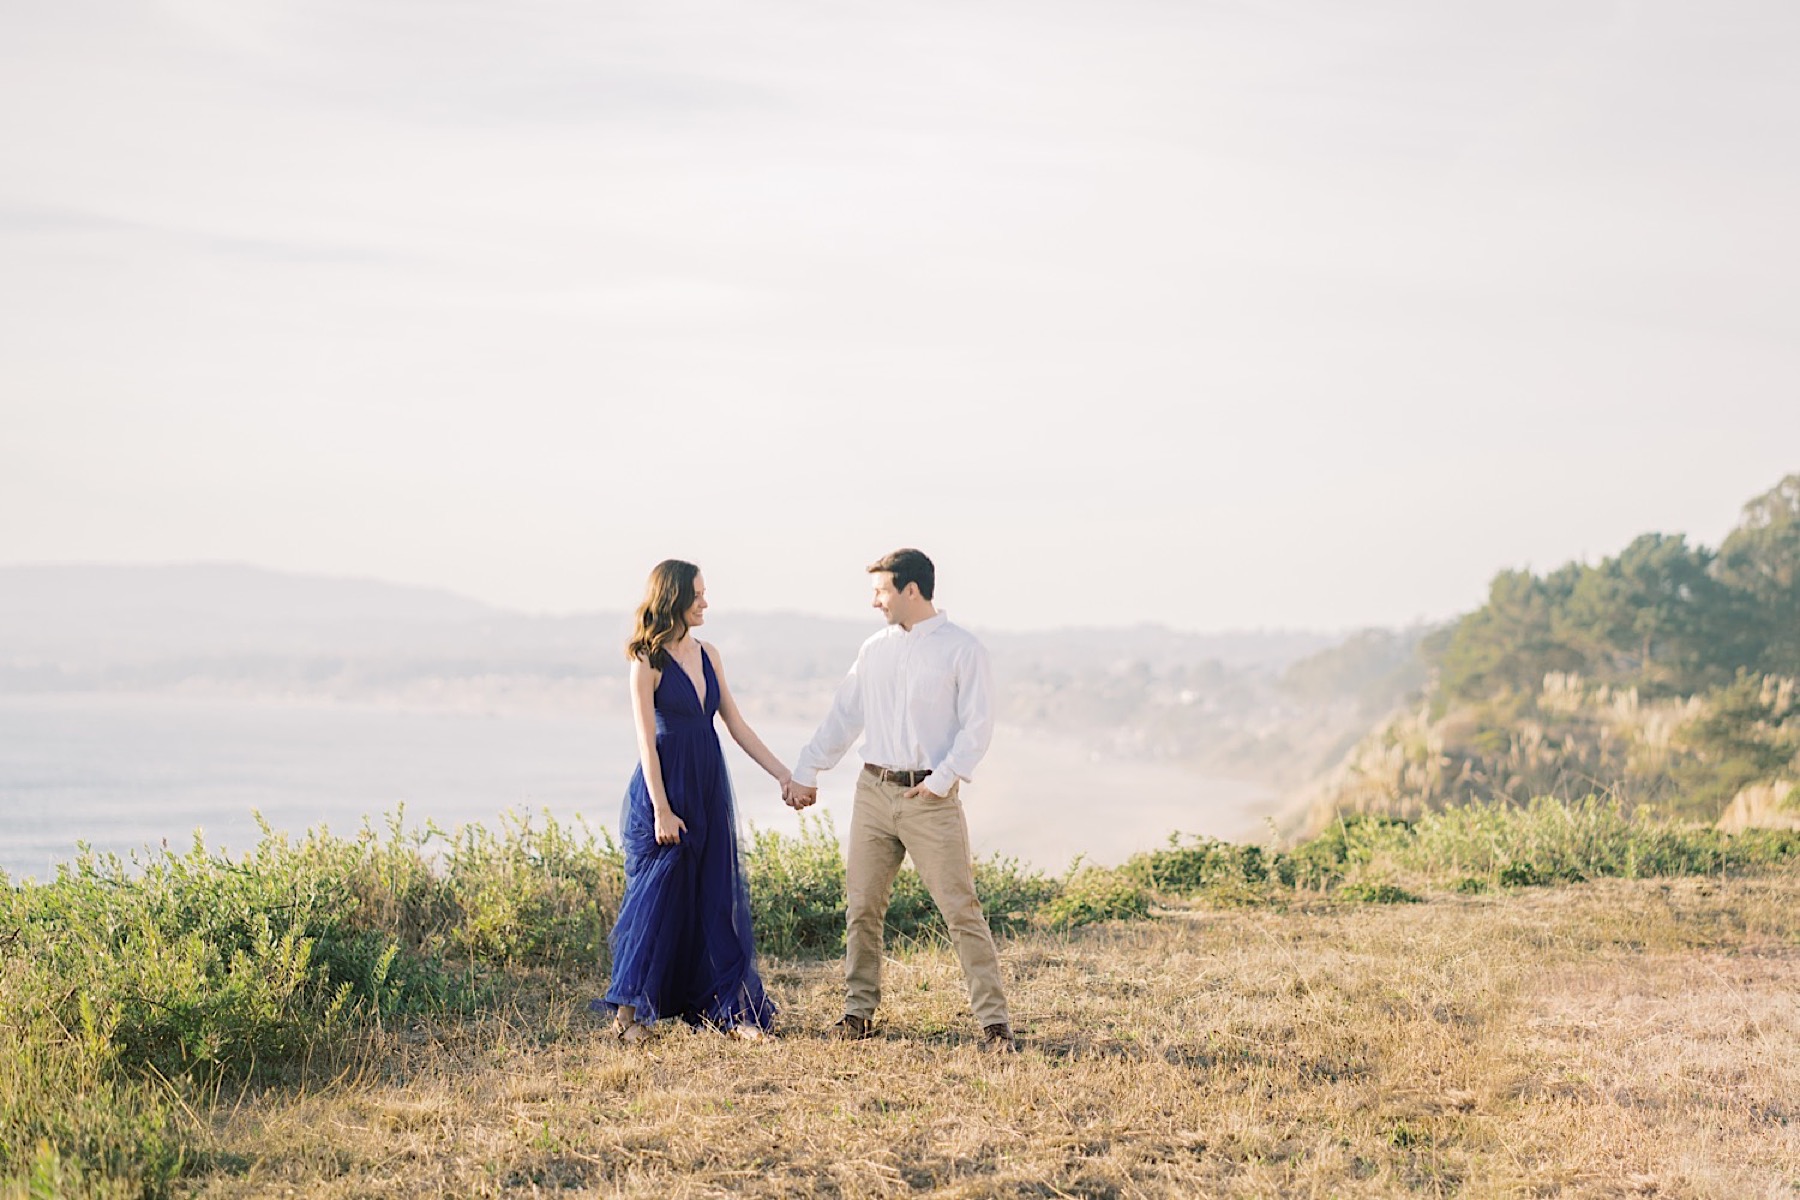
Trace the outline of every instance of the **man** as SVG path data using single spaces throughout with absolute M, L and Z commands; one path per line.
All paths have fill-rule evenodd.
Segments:
M 904 856 L 909 854 L 947 925 L 966 979 L 984 1050 L 1007 1053 L 1016 1051 L 993 938 L 975 891 L 966 822 L 958 792 L 988 748 L 992 732 L 991 675 L 985 650 L 975 638 L 934 607 L 935 569 L 929 557 L 915 549 L 900 549 L 867 568 L 875 583 L 873 605 L 884 613 L 888 627 L 865 641 L 822 726 L 798 757 L 783 799 L 797 810 L 816 802 L 818 774 L 838 763 L 860 732 L 864 736 L 847 857 L 846 1006 L 832 1035 L 849 1041 L 873 1036 L 873 1017 L 879 1003 L 884 923 L 892 886 Z

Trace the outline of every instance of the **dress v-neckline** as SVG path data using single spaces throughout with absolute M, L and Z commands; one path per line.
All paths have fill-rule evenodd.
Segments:
M 688 682 L 691 691 L 699 702 L 701 709 L 705 709 L 707 696 L 710 690 L 710 682 L 707 678 L 707 670 L 706 653 L 702 645 L 700 655 L 702 668 L 700 682 L 696 683 L 692 675 L 673 653 L 668 654 L 669 660 Z

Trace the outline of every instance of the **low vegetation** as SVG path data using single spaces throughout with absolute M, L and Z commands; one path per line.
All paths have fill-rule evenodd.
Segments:
M 844 884 L 836 831 L 821 820 L 792 837 L 757 830 L 743 846 L 760 942 L 790 1037 L 758 1050 L 679 1030 L 636 1057 L 606 1040 L 584 1007 L 606 976 L 606 938 L 622 885 L 621 853 L 605 833 L 544 818 L 443 832 L 430 825 L 289 838 L 273 832 L 238 859 L 195 848 L 132 862 L 87 853 L 49 882 L 0 885 L 0 1196 L 533 1194 L 568 1187 L 615 1193 L 887 1195 L 934 1188 L 962 1194 L 1260 1194 L 1288 1186 L 1342 1194 L 1447 1193 L 1500 1168 L 1535 1188 L 1620 1157 L 1601 1129 L 1576 1148 L 1547 1112 L 1597 1106 L 1648 1139 L 1686 1114 L 1718 1123 L 1704 1153 L 1680 1166 L 1694 1193 L 1730 1195 L 1729 1181 L 1800 1181 L 1788 1097 L 1800 1093 L 1800 1050 L 1800 1019 L 1757 994 L 1734 992 L 1746 1015 L 1707 1051 L 1706 1080 L 1633 1074 L 1625 1042 L 1578 1038 L 1576 1009 L 1536 1026 L 1543 997 L 1623 989 L 1635 998 L 1714 969 L 1800 984 L 1800 833 L 1723 833 L 1594 800 L 1459 808 L 1410 821 L 1348 818 L 1285 850 L 1179 837 L 1114 869 L 1077 865 L 1058 877 L 1000 857 L 978 863 L 978 881 L 1018 993 L 1027 1053 L 1003 1069 L 973 1058 L 954 957 L 917 875 L 903 872 L 889 917 L 895 960 L 884 1016 L 897 1035 L 858 1050 L 808 1036 L 833 1018 Z M 1679 1032 L 1697 1009 L 1666 1018 L 1659 1062 L 1685 1061 Z M 1632 1169 L 1671 1170 L 1646 1142 Z M 1557 1047 L 1553 1066 L 1532 1062 L 1526 1046 Z M 1711 965 L 1658 956 L 1700 948 Z

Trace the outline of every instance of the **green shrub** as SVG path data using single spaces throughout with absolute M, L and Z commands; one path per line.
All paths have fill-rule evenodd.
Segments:
M 597 838 L 583 822 L 579 838 L 546 815 L 541 827 L 512 813 L 503 814 L 498 834 L 474 823 L 461 828 L 445 857 L 443 887 L 453 921 L 446 933 L 452 947 L 463 955 L 488 964 L 558 965 L 608 963 L 608 937 L 624 888 L 623 854 L 607 832 Z
M 830 816 L 801 817 L 798 832 L 791 836 L 768 830 L 754 829 L 743 855 L 758 949 L 764 953 L 786 957 L 833 955 L 842 951 L 845 894 L 844 861 Z
M 1106 920 L 1142 918 L 1148 915 L 1150 906 L 1150 891 L 1136 878 L 1124 871 L 1093 867 L 1077 869 L 1065 882 L 1059 894 L 1046 904 L 1042 914 L 1046 923 L 1054 927 L 1068 928 Z
M 1547 883 L 1551 880 L 1541 872 L 1536 865 L 1528 862 L 1517 862 L 1509 864 L 1499 871 L 1499 884 L 1503 887 L 1528 887 L 1539 886 Z
M 128 1066 L 150 1066 L 169 1078 L 246 1069 L 255 1061 L 280 1062 L 300 1048 L 310 1008 L 323 1017 L 335 1016 L 351 998 L 351 988 L 341 998 L 311 959 L 316 940 L 311 919 L 335 895 L 332 888 L 301 886 L 278 871 L 264 871 L 267 860 L 234 864 L 212 861 L 198 842 L 187 855 L 168 855 L 151 862 L 137 880 L 118 859 L 85 853 L 47 885 L 14 890 L 9 907 L 25 952 L 57 978 L 60 998 L 53 1003 L 53 1016 L 69 1027 L 90 1030 Z
M 1383 816 L 1346 814 L 1309 840 L 1286 851 L 1266 854 L 1259 848 L 1173 834 L 1165 848 L 1136 855 L 1122 869 L 1159 895 L 1201 897 L 1214 904 L 1264 903 L 1281 899 L 1280 887 L 1370 899 L 1383 885 L 1450 889 L 1465 894 L 1491 889 L 1577 882 L 1598 878 L 1715 874 L 1774 866 L 1800 858 L 1800 831 L 1753 830 L 1735 834 L 1625 806 L 1615 798 L 1592 796 L 1578 802 L 1541 798 L 1523 806 L 1500 801 L 1453 807 L 1409 821 Z
M 758 949 L 782 957 L 831 956 L 842 952 L 845 917 L 845 866 L 835 829 L 827 815 L 803 817 L 794 836 L 754 829 L 744 857 Z M 1042 906 L 1060 890 L 1060 883 L 1017 861 L 996 855 L 972 864 L 976 887 L 991 928 L 999 934 L 1027 927 Z M 890 944 L 911 941 L 947 941 L 947 930 L 922 878 L 908 865 L 895 878 L 884 929 Z
M 1062 882 L 1014 859 L 995 855 L 974 863 L 975 883 L 991 928 L 997 934 L 1011 933 L 1029 927 L 1043 910 L 1064 890 Z
M 1394 884 L 1382 882 L 1358 882 L 1345 885 L 1336 892 L 1339 899 L 1355 902 L 1384 904 L 1417 903 L 1421 901 L 1420 897 Z
M 61 1001 L 67 983 L 41 964 L 10 953 L 0 966 L 0 1196 L 162 1195 L 182 1165 L 184 1134 L 169 1087 L 117 1070 L 118 1050 L 92 1006 L 77 1005 L 78 1024 L 64 1024 Z
M 170 1107 L 175 1093 L 205 1094 L 224 1079 L 278 1077 L 361 1022 L 472 1005 L 483 973 L 508 963 L 592 965 L 601 959 L 623 877 L 620 855 L 608 837 L 508 815 L 497 838 L 471 826 L 453 842 L 434 827 L 404 834 L 397 814 L 385 840 L 366 828 L 352 841 L 316 829 L 297 842 L 267 829 L 252 851 L 235 860 L 211 853 L 199 839 L 187 853 L 164 852 L 128 862 L 86 850 L 45 884 L 0 885 L 0 1176 L 21 1187 L 48 1172 L 80 1181 L 77 1192 L 99 1194 L 124 1179 L 137 1192 L 156 1193 L 178 1172 L 185 1139 Z M 451 847 L 434 862 L 437 842 Z
M 1346 814 L 1330 825 L 1317 836 L 1276 857 L 1274 875 L 1283 885 L 1308 890 L 1323 891 L 1339 885 L 1352 869 L 1369 861 L 1378 848 L 1390 843 L 1410 828 L 1406 822 L 1390 817 L 1361 814 Z
M 947 936 L 947 931 L 937 916 L 936 908 L 922 879 L 909 861 L 896 876 L 884 925 L 884 936 L 888 945 L 903 944 L 924 940 L 934 941 Z
M 47 1140 L 39 1143 L 35 1153 L 18 1174 L 0 1174 L 0 1200 L 127 1200 L 141 1196 L 165 1194 L 164 1181 L 136 1178 L 106 1178 L 85 1173 L 78 1161 L 60 1154 Z
M 998 935 L 1028 927 L 1039 910 L 1061 890 L 1060 883 L 1014 860 L 996 855 L 972 864 L 976 889 L 991 930 Z M 885 925 L 888 941 L 928 941 L 947 945 L 949 938 L 947 927 L 917 870 L 908 865 L 896 878 Z
M 1758 830 L 1729 835 L 1713 827 L 1666 818 L 1647 808 L 1630 809 L 1615 798 L 1592 796 L 1575 802 L 1542 797 L 1522 806 L 1500 801 L 1459 806 L 1428 814 L 1413 822 L 1366 818 L 1340 821 L 1277 863 L 1277 874 L 1301 887 L 1305 873 L 1296 866 L 1305 858 L 1339 880 L 1369 874 L 1403 874 L 1430 884 L 1466 890 L 1471 879 L 1492 886 L 1532 886 L 1609 877 L 1632 878 L 1724 873 L 1777 865 L 1800 857 L 1800 832 Z
M 1167 847 L 1135 855 L 1120 869 L 1154 893 L 1169 896 L 1193 896 L 1207 889 L 1222 886 L 1236 887 L 1261 885 L 1269 879 L 1269 865 L 1261 847 L 1253 844 L 1228 843 L 1205 836 L 1170 834 Z

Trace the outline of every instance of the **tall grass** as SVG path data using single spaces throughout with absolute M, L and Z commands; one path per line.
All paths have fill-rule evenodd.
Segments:
M 493 1001 L 522 972 L 553 970 L 597 991 L 609 968 L 607 939 L 623 889 L 623 855 L 609 834 L 583 825 L 505 815 L 495 831 L 474 823 L 449 834 L 432 824 L 410 831 L 396 813 L 381 831 L 367 825 L 347 839 L 318 828 L 295 840 L 264 825 L 258 845 L 237 859 L 211 851 L 197 838 L 190 851 L 127 859 L 84 850 L 49 882 L 0 885 L 0 1180 L 19 1188 L 34 1178 L 55 1193 L 89 1190 L 88 1175 L 146 1194 L 161 1194 L 183 1169 L 182 1113 L 204 1106 L 225 1082 L 278 1083 L 344 1043 L 347 1032 L 416 1014 L 469 1012 Z M 833 955 L 842 947 L 844 878 L 837 836 L 828 819 L 805 821 L 795 836 L 753 830 L 744 852 L 760 946 L 780 958 Z M 1059 882 L 998 856 L 976 864 L 977 883 L 1000 932 L 1026 925 L 1059 889 Z M 918 875 L 908 868 L 896 882 L 888 932 L 897 941 L 943 939 L 943 925 Z
M 368 826 L 347 840 L 316 829 L 297 841 L 265 827 L 256 847 L 236 860 L 210 851 L 198 838 L 190 850 L 129 861 L 85 850 L 49 882 L 0 888 L 0 1180 L 55 1175 L 60 1162 L 160 1195 L 182 1166 L 178 1114 L 206 1101 L 224 1081 L 264 1082 L 281 1079 L 341 1043 L 347 1031 L 412 1013 L 467 1010 L 481 1003 L 493 979 L 510 967 L 599 963 L 622 882 L 621 857 L 607 835 L 555 822 L 506 819 L 498 836 L 471 825 L 452 837 L 433 826 L 409 833 L 396 814 L 383 837 Z
M 295 839 L 266 828 L 254 849 L 236 859 L 195 846 L 131 860 L 84 851 L 47 883 L 0 883 L 0 1193 L 164 1195 L 192 1165 L 193 1134 L 223 1087 L 305 1078 L 365 1031 L 421 1014 L 452 1015 L 499 1005 L 522 980 L 550 974 L 564 990 L 597 992 L 609 968 L 606 941 L 623 886 L 623 854 L 607 833 L 549 818 L 504 817 L 497 828 L 407 829 L 400 815 L 342 838 L 320 828 Z M 1719 834 L 1592 801 L 1454 809 L 1409 823 L 1371 818 L 1338 822 L 1317 839 L 1284 852 L 1181 836 L 1115 870 L 1082 867 L 1057 878 L 999 856 L 975 864 L 978 887 L 997 933 L 1148 915 L 1153 898 L 1204 897 L 1219 903 L 1261 904 L 1307 895 L 1367 900 L 1412 899 L 1416 891 L 1465 890 L 1620 876 L 1746 871 L 1800 857 L 1800 833 Z M 808 820 L 794 836 L 753 829 L 743 849 L 760 949 L 779 958 L 831 957 L 841 950 L 845 876 L 836 833 L 827 819 Z M 943 927 L 918 875 L 906 869 L 896 883 L 888 931 L 894 942 L 943 940 Z
M 1800 858 L 1800 831 L 1749 830 L 1734 834 L 1660 815 L 1646 808 L 1628 809 L 1613 798 L 1590 796 L 1576 802 L 1541 797 L 1521 807 L 1502 801 L 1472 804 L 1428 814 L 1413 821 L 1370 815 L 1343 815 L 1314 838 L 1286 851 L 1268 852 L 1256 846 L 1172 834 L 1167 847 L 1135 855 L 1121 870 L 1161 895 L 1264 901 L 1290 890 L 1363 899 L 1410 899 L 1409 888 L 1466 892 L 1594 879 L 1723 874 L 1771 867 Z

